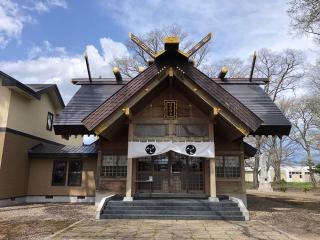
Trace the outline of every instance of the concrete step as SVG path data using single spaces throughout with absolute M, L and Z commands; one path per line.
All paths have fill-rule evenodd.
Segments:
M 120 214 L 126 215 L 126 214 L 147 215 L 209 215 L 216 216 L 214 215 L 221 216 L 225 216 L 229 215 L 238 216 L 242 216 L 242 213 L 239 211 L 207 211 L 209 210 L 204 211 L 200 211 L 180 210 L 105 210 L 104 209 L 103 214 Z
M 148 205 L 142 206 L 107 206 L 109 205 L 105 206 L 104 210 L 181 210 L 204 211 L 208 210 L 217 211 L 223 211 L 221 210 L 228 211 L 240 211 L 239 207 L 229 206 L 191 206 L 187 205 L 179 206 L 152 206 Z
M 224 216 L 210 215 L 177 215 L 169 214 L 171 215 L 163 214 L 161 215 L 149 214 L 102 214 L 100 219 L 163 219 L 184 220 L 217 220 L 238 221 L 243 221 L 245 220 L 243 216 L 238 216 L 228 215 Z
M 192 206 L 210 206 L 214 207 L 216 206 L 231 207 L 235 207 L 239 206 L 236 203 L 232 202 L 208 202 L 210 201 L 204 202 L 199 202 L 195 201 L 191 202 L 183 201 L 147 201 L 135 200 L 130 202 L 120 201 L 110 201 L 108 202 L 108 206 L 187 206 L 185 205 Z

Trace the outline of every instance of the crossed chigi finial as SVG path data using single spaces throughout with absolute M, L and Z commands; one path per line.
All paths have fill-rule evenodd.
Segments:
M 156 52 L 154 51 L 146 44 L 135 35 L 133 33 L 129 33 L 129 38 L 151 57 L 154 59 L 160 55 L 164 51 Z M 209 33 L 200 41 L 196 44 L 187 52 L 186 53 L 182 52 L 179 50 L 182 54 L 188 58 L 190 57 L 208 42 L 211 40 L 213 34 Z M 169 43 L 178 44 L 179 44 L 179 38 L 175 36 L 169 36 L 171 37 L 166 37 L 164 40 L 165 44 Z

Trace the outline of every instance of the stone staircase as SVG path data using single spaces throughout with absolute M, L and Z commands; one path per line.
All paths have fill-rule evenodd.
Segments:
M 245 220 L 245 218 L 240 210 L 237 203 L 230 200 L 222 200 L 218 202 L 210 202 L 205 199 L 136 199 L 130 202 L 126 202 L 118 199 L 108 201 L 102 209 L 100 218 L 103 219 L 176 219 L 205 220 Z

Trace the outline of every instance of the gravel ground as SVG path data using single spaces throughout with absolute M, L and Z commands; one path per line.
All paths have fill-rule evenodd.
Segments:
M 49 203 L 47 204 L 32 204 L 9 207 L 0 208 L 0 239 L 42 239 L 58 231 L 83 218 L 94 218 L 95 210 L 94 205 L 80 204 L 53 204 Z
M 312 240 L 319 239 L 320 233 L 320 193 L 317 198 L 312 197 L 308 198 L 308 194 L 291 194 L 275 193 L 271 194 L 265 193 L 261 193 L 254 191 L 250 191 L 248 195 L 248 207 L 250 211 L 250 216 L 252 220 L 259 220 L 267 223 L 302 240 Z M 95 211 L 94 205 L 80 204 L 51 204 L 32 204 L 9 207 L 0 208 L 0 239 L 43 239 L 75 222 L 84 219 L 94 219 Z
M 320 193 L 318 194 L 311 193 L 307 194 L 299 192 L 295 193 L 287 193 L 289 194 L 275 192 L 270 194 L 266 193 L 262 193 L 255 191 L 249 191 L 248 198 L 248 207 L 251 219 L 256 220 L 260 220 L 276 227 L 281 230 L 286 232 L 302 240 L 313 240 L 320 239 Z

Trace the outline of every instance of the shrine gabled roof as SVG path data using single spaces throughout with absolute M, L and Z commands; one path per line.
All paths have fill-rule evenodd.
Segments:
M 86 81 L 54 123 L 54 128 L 57 134 L 81 134 L 94 132 L 98 133 L 102 131 L 113 121 L 123 114 L 122 110 L 127 108 L 126 104 L 134 104 L 134 99 L 143 98 L 147 93 L 148 86 L 156 87 L 159 83 L 167 77 L 171 77 L 175 76 L 180 82 L 186 79 L 202 91 L 201 92 L 206 99 L 209 95 L 210 106 L 215 106 L 216 102 L 223 110 L 225 119 L 234 123 L 232 119 L 234 119 L 241 124 L 236 126 L 242 133 L 247 133 L 263 135 L 288 135 L 291 127 L 289 122 L 264 91 L 259 91 L 259 79 L 248 81 L 242 78 L 237 82 L 236 80 L 228 81 L 215 81 L 193 66 L 188 58 L 211 39 L 210 33 L 191 49 L 186 53 L 179 50 L 179 42 L 178 38 L 170 37 L 165 40 L 165 49 L 159 53 L 155 53 L 145 44 L 135 36 L 131 34 L 130 37 L 133 41 L 154 59 L 154 63 L 130 81 L 124 84 L 114 85 L 107 83 Z M 255 87 L 252 93 L 248 91 L 253 84 Z M 102 93 L 98 97 L 98 90 Z M 193 94 L 198 94 L 195 90 Z M 104 93 L 102 89 L 106 89 Z M 241 129 L 243 125 L 245 129 Z M 237 91 L 241 89 L 244 91 Z
M 204 91 L 240 121 L 244 124 L 253 132 L 259 127 L 262 122 L 262 120 L 238 100 L 227 91 L 203 73 L 190 64 L 185 64 L 179 65 L 185 72 L 186 75 L 200 87 Z M 107 99 L 98 107 L 85 118 L 82 121 L 85 127 L 90 131 L 97 127 L 100 123 L 121 107 L 140 90 L 144 88 L 149 82 L 156 78 L 160 70 L 161 69 L 165 68 L 164 64 L 160 64 L 154 63 L 143 72 L 129 82 Z
M 234 78 L 223 81 L 216 79 L 211 79 L 211 81 L 217 83 L 227 91 L 262 120 L 262 122 L 258 129 L 251 134 L 264 135 L 289 135 L 291 124 L 285 117 L 280 110 L 260 86 L 261 82 L 257 79 L 251 82 L 247 79 L 243 78 Z M 88 79 L 83 79 L 84 85 L 80 83 L 81 87 L 72 98 L 65 108 L 61 112 L 54 122 L 54 127 L 56 134 L 87 134 L 91 132 L 86 128 L 82 122 L 82 120 L 101 105 L 113 95 L 127 84 L 117 84 L 115 79 L 110 80 L 107 82 L 94 82 L 91 84 L 87 84 Z

